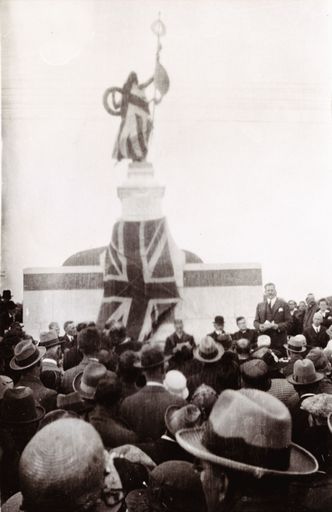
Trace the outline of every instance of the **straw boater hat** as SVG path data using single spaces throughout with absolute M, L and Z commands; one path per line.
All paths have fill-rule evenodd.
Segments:
M 287 377 L 287 379 L 291 384 L 296 385 L 308 385 L 313 384 L 318 382 L 324 378 L 324 374 L 315 371 L 314 365 L 312 361 L 308 359 L 300 360 L 295 361 L 293 369 L 293 375 Z
M 104 448 L 100 436 L 91 425 L 80 419 L 66 419 L 57 420 L 41 429 L 31 440 L 25 448 L 22 454 L 19 465 L 20 488 L 23 495 L 24 503 L 28 510 L 39 512 L 45 511 L 52 512 L 60 511 L 70 512 L 78 510 L 88 503 L 92 504 L 99 499 L 104 479 Z
M 14 356 L 10 362 L 10 368 L 14 370 L 20 371 L 29 368 L 33 366 L 45 355 L 46 351 L 46 347 L 37 347 L 30 338 L 26 340 L 23 340 L 18 343 L 17 344 L 14 349 Z
M 205 336 L 199 344 L 199 346 L 194 349 L 194 355 L 195 359 L 205 363 L 212 363 L 217 361 L 221 359 L 221 358 L 224 353 L 224 349 L 221 344 L 217 344 L 211 336 Z
M 284 347 L 289 351 L 293 353 L 302 353 L 306 351 L 307 349 L 307 344 L 305 336 L 300 334 L 290 338 L 286 344 L 284 344 Z
M 274 475 L 297 476 L 314 474 L 318 469 L 318 464 L 315 458 L 306 450 L 291 442 L 292 428 L 292 423 L 289 411 L 285 405 L 272 395 L 255 389 L 243 389 L 239 391 L 226 390 L 220 395 L 205 426 L 182 430 L 176 433 L 177 442 L 187 451 L 196 457 L 234 470 L 252 473 L 255 477 L 261 477 L 265 475 Z

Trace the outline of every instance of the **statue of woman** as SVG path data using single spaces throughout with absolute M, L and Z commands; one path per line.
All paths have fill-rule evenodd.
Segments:
M 114 87 L 109 88 L 104 92 L 103 103 L 106 111 L 112 115 L 120 115 L 122 119 L 118 135 L 115 144 L 113 152 L 113 158 L 119 161 L 123 159 L 129 159 L 140 162 L 145 160 L 148 150 L 148 145 L 152 127 L 152 119 L 150 114 L 149 103 L 145 94 L 145 89 L 154 82 L 154 76 L 144 83 L 139 84 L 136 72 L 131 72 L 127 80 L 122 88 Z M 117 102 L 115 97 L 116 93 L 122 94 L 121 102 Z M 108 102 L 108 98 L 111 93 L 113 108 L 111 108 Z M 155 98 L 149 101 L 156 103 L 160 101 Z

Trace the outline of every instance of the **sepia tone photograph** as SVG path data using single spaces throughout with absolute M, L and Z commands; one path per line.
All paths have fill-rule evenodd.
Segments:
M 330 193 L 332 179 L 332 0 L 0 0 L 1 42 L 0 455 L 0 512 L 326 512 L 332 509 L 332 305 Z

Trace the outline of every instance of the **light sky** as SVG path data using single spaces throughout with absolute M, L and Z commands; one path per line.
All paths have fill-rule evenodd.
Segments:
M 331 2 L 320 0 L 125 1 L 121 0 L 12 0 L 2 1 L 3 173 L 3 211 L 2 268 L 7 273 L 1 288 L 10 287 L 18 300 L 22 297 L 22 268 L 59 266 L 70 255 L 78 251 L 107 244 L 121 209 L 115 188 L 125 179 L 126 162 L 114 166 L 111 156 L 120 118 L 110 117 L 102 107 L 102 94 L 109 85 L 122 86 L 131 70 L 135 70 L 142 82 L 150 77 L 154 67 L 156 41 L 150 27 L 160 11 L 167 28 L 160 59 L 170 75 L 171 89 L 156 112 L 155 127 L 149 156 L 158 177 L 167 187 L 164 208 L 173 237 L 180 247 L 198 253 L 206 263 L 261 262 L 264 280 L 276 282 L 279 294 L 285 298 L 301 299 L 310 290 L 321 296 L 332 293 L 331 263 L 332 259 L 330 198 L 332 157 L 331 87 L 332 83 Z

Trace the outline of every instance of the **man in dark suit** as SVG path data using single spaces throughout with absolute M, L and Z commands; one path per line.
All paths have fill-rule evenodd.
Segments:
M 226 333 L 224 329 L 225 324 L 224 317 L 220 315 L 217 315 L 214 320 L 214 330 L 213 332 L 206 335 L 214 339 L 214 341 L 221 345 L 225 349 L 223 350 L 228 350 L 231 348 L 232 344 L 232 339 L 231 335 Z
M 120 413 L 123 419 L 129 427 L 136 432 L 141 441 L 156 440 L 165 432 L 165 425 L 164 416 L 167 409 L 170 405 L 185 405 L 185 401 L 170 393 L 164 388 L 163 383 L 165 375 L 165 360 L 163 352 L 159 346 L 148 344 L 142 349 L 141 362 L 136 365 L 141 367 L 146 377 L 146 384 L 141 390 L 125 399 L 121 404 Z
M 241 316 L 240 316 L 236 318 L 236 323 L 237 325 L 239 330 L 235 332 L 232 336 L 233 341 L 237 341 L 244 338 L 248 340 L 249 342 L 249 346 L 251 347 L 256 344 L 257 336 L 257 331 L 253 329 L 248 329 L 247 324 L 245 317 Z
M 67 370 L 79 364 L 82 359 L 82 355 L 78 348 L 77 339 L 77 332 L 75 323 L 70 320 L 65 322 L 63 327 L 66 334 L 61 338 L 63 354 L 63 369 Z
M 289 329 L 291 321 L 291 317 L 288 304 L 284 300 L 277 297 L 277 293 L 275 285 L 272 283 L 267 283 L 264 288 L 265 290 L 265 300 L 257 305 L 254 325 L 257 331 L 262 334 L 267 334 L 271 339 L 271 348 L 276 349 L 283 353 L 285 352 L 284 345 L 287 341 L 287 330 Z
M 164 350 L 166 355 L 173 354 L 178 347 L 181 350 L 185 343 L 189 348 L 195 349 L 195 342 L 193 336 L 188 334 L 184 331 L 184 327 L 182 319 L 175 319 L 174 324 L 175 332 L 167 337 Z
M 316 312 L 317 312 L 318 308 L 315 298 L 314 294 L 313 293 L 309 293 L 306 298 L 307 309 L 306 310 L 304 314 L 303 321 L 303 332 L 307 329 L 311 327 L 313 321 L 313 317 Z
M 2 336 L 3 337 L 5 333 L 16 320 L 16 305 L 13 301 L 9 301 L 6 306 L 6 309 L 1 312 L 0 317 L 0 336 Z
M 323 317 L 320 312 L 316 312 L 313 317 L 313 321 L 312 325 L 308 328 L 304 330 L 304 335 L 307 341 L 307 345 L 310 347 L 318 347 L 325 348 L 329 340 L 329 336 L 326 331 L 326 328 L 322 325 L 323 321 Z

